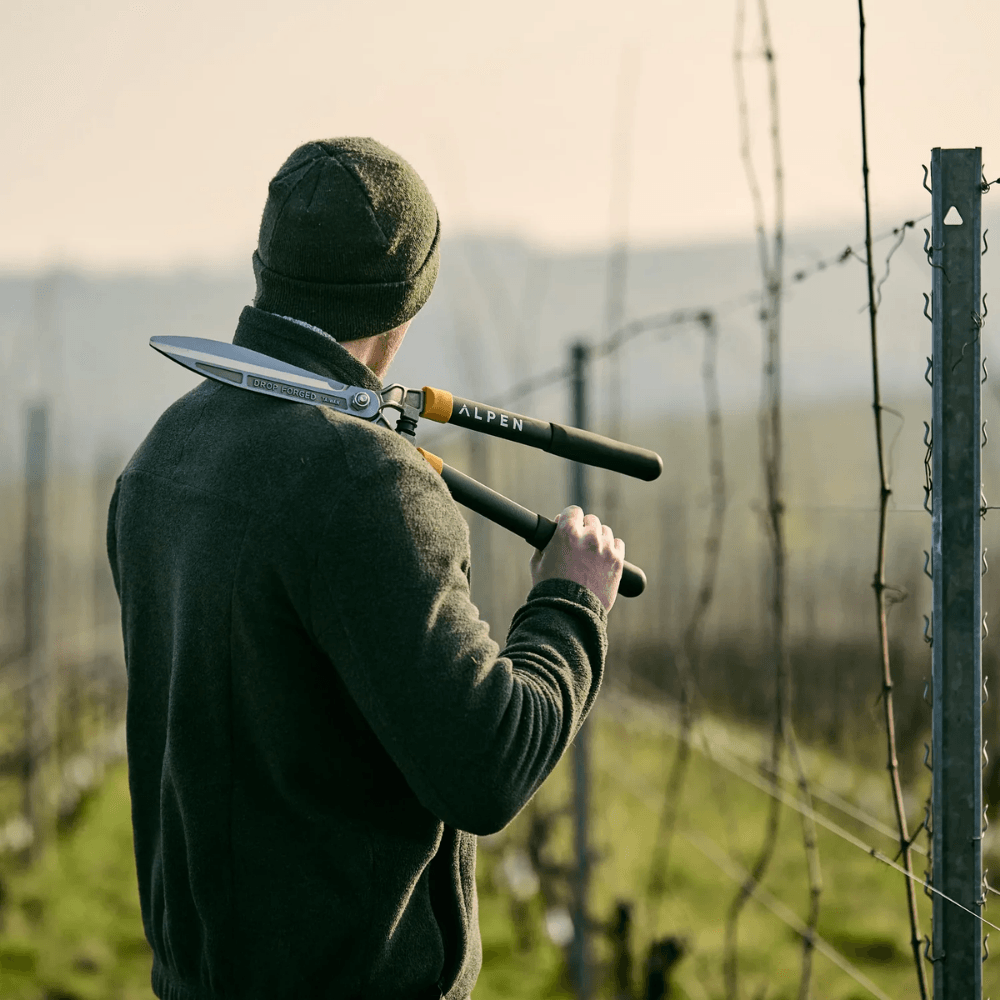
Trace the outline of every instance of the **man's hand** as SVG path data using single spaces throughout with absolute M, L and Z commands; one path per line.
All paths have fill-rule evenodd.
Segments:
M 592 591 L 610 612 L 616 598 L 624 564 L 625 546 L 623 540 L 615 537 L 610 527 L 602 524 L 594 514 L 585 515 L 579 506 L 569 506 L 557 516 L 555 533 L 543 551 L 535 550 L 530 561 L 533 585 L 550 578 L 568 579 Z

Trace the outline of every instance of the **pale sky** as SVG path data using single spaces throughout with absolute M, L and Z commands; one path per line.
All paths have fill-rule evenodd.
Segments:
M 613 135 L 631 132 L 630 161 L 629 235 L 642 243 L 702 240 L 750 233 L 750 205 L 739 157 L 732 65 L 735 0 L 505 0 L 504 4 L 456 0 L 358 2 L 207 0 L 164 2 L 5 0 L 0 5 L 0 269 L 58 264 L 137 269 L 249 261 L 269 180 L 293 147 L 309 139 L 351 134 L 372 135 L 409 159 L 436 195 L 446 235 L 471 230 L 509 233 L 558 249 L 604 245 L 612 230 Z M 997 0 L 868 0 L 869 144 L 876 215 L 885 222 L 930 210 L 920 168 L 933 146 L 981 146 L 990 180 L 1000 175 L 1000 78 L 996 60 L 1000 23 Z M 857 4 L 852 0 L 769 0 L 779 79 L 789 225 L 862 221 L 858 99 Z M 758 153 L 767 153 L 763 71 L 759 59 L 748 66 Z M 748 0 L 748 48 L 759 48 L 755 1 Z

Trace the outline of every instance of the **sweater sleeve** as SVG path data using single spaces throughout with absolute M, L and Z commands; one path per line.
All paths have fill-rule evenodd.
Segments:
M 423 805 L 445 823 L 480 836 L 501 829 L 522 809 L 559 760 L 593 704 L 602 677 L 606 647 L 606 611 L 594 593 L 568 580 L 547 580 L 535 587 L 515 615 L 502 652 L 472 603 L 465 570 L 469 560 L 468 529 L 440 478 L 422 461 L 406 454 L 383 456 L 337 505 L 320 547 L 331 559 L 321 560 L 312 580 L 312 619 L 315 638 L 338 671 L 359 708 Z
M 117 548 L 117 513 L 121 483 L 121 475 L 116 481 L 113 493 L 109 505 L 106 534 L 106 548 L 116 593 L 121 593 Z

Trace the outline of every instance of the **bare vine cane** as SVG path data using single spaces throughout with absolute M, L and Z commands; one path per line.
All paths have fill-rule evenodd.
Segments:
M 862 140 L 862 164 L 865 204 L 866 250 L 873 388 L 873 411 L 880 486 L 879 521 L 876 567 L 872 585 L 874 589 L 882 673 L 882 700 L 885 723 L 887 750 L 887 765 L 899 835 L 900 860 L 907 875 L 905 886 L 912 948 L 921 1000 L 927 1000 L 928 990 L 926 972 L 921 951 L 922 940 L 914 881 L 912 877 L 912 842 L 908 829 L 897 758 L 892 677 L 889 651 L 885 571 L 888 505 L 892 493 L 885 460 L 876 316 L 878 308 L 874 276 L 868 166 L 865 85 L 865 26 L 863 0 L 858 0 L 860 48 L 860 67 L 859 82 Z
M 696 700 L 699 696 L 697 678 L 702 648 L 701 638 L 704 622 L 714 600 L 727 503 L 726 483 L 717 366 L 718 332 L 714 315 L 706 310 L 700 318 L 704 337 L 702 373 L 709 447 L 709 475 L 711 486 L 711 507 L 708 527 L 704 538 L 701 576 L 694 606 L 689 617 L 676 658 L 676 666 L 680 683 L 680 727 L 673 759 L 668 774 L 646 887 L 647 924 L 651 934 L 656 935 L 660 906 L 665 890 L 672 846 L 690 757 L 692 732 L 696 716 Z
M 759 436 L 766 505 L 764 519 L 771 555 L 770 603 L 771 635 L 770 657 L 775 675 L 775 707 L 769 759 L 766 764 L 776 790 L 783 749 L 787 749 L 795 772 L 799 795 L 808 812 L 802 812 L 802 836 L 809 881 L 809 906 L 802 936 L 802 958 L 798 1000 L 807 1000 L 810 994 L 813 956 L 822 885 L 816 829 L 811 816 L 811 796 L 792 721 L 792 682 L 786 635 L 787 549 L 785 539 L 785 506 L 782 494 L 782 431 L 780 338 L 784 247 L 784 184 L 779 125 L 777 78 L 766 0 L 757 0 L 769 96 L 769 125 L 773 170 L 774 216 L 773 233 L 768 238 L 763 199 L 751 152 L 749 113 L 743 65 L 745 0 L 737 0 L 734 51 L 734 71 L 741 132 L 741 155 L 752 199 L 763 289 L 760 313 L 764 344 Z M 768 870 L 775 851 L 780 815 L 780 801 L 771 797 L 763 842 L 746 878 L 730 904 L 726 922 L 724 967 L 727 1000 L 738 999 L 738 926 L 741 913 Z

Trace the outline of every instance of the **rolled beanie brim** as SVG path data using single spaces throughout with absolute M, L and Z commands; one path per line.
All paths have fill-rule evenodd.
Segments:
M 253 266 L 258 292 L 253 305 L 264 310 L 281 315 L 290 315 L 319 327 L 339 341 L 354 340 L 376 335 L 395 328 L 412 319 L 429 298 L 438 274 L 440 223 L 430 250 L 418 271 L 408 280 L 396 282 L 341 284 L 301 280 L 284 275 L 266 266 L 256 250 L 253 255 Z

